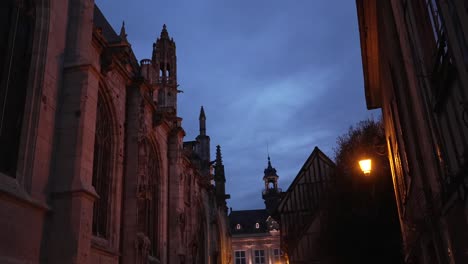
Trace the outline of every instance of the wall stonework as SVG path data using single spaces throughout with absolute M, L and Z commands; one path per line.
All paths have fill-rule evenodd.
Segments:
M 158 55 L 173 52 L 170 63 L 175 64 L 175 49 L 153 51 L 153 59 L 138 63 L 126 38 L 125 27 L 118 35 L 92 0 L 32 0 L 35 18 L 31 63 L 30 72 L 24 74 L 28 81 L 15 177 L 0 173 L 0 233 L 3 238 L 0 242 L 0 263 L 146 263 L 231 263 L 228 250 L 230 238 L 224 204 L 218 205 L 214 197 L 216 186 L 211 184 L 210 157 L 185 147 L 182 119 L 176 115 L 177 98 L 172 98 L 170 104 L 162 106 L 157 100 L 159 91 L 173 93 L 177 83 L 176 79 L 162 79 L 157 75 Z M 95 134 L 98 127 L 98 101 L 105 109 L 107 125 L 103 135 L 110 137 L 110 145 L 103 158 L 108 178 L 97 175 Z M 106 204 L 102 226 L 106 226 L 104 234 L 94 234 L 95 215 L 93 210 L 99 200 Z M 165 26 L 158 41 L 166 41 L 169 35 Z M 94 183 L 96 179 L 105 180 L 103 189 L 98 189 Z M 24 1 L 6 0 L 15 7 Z M 203 149 L 210 149 L 208 141 L 203 143 Z M 217 223 L 218 228 L 213 229 L 210 223 Z

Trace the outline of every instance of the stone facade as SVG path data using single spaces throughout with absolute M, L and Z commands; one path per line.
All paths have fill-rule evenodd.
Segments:
M 206 130 L 204 109 L 200 115 L 200 135 L 195 141 L 184 143 L 184 131 L 177 113 L 177 86 L 176 47 L 165 26 L 152 48 L 152 58 L 138 63 L 127 40 L 124 24 L 117 35 L 92 0 L 7 0 L 2 5 L 0 16 L 0 73 L 2 77 L 0 85 L 0 160 L 0 234 L 3 239 L 0 243 L 0 263 L 231 263 L 230 237 L 227 221 L 224 169 L 217 169 L 223 175 L 212 185 L 212 167 L 222 168 L 222 161 L 210 162 L 210 143 Z
M 437 0 L 391 1 L 358 0 L 357 4 L 365 85 L 366 102 L 369 109 L 381 108 L 384 122 L 393 181 L 404 245 L 405 259 L 407 263 L 468 263 L 468 205 L 467 192 L 468 150 L 467 146 L 468 124 L 468 44 L 468 23 L 467 2 L 454 0 L 446 1 Z
M 250 234 L 240 235 L 233 235 L 232 247 L 233 253 L 234 264 L 254 264 L 258 263 L 273 264 L 277 264 L 286 263 L 283 259 L 281 255 L 279 235 L 279 231 L 273 231 L 259 235 Z

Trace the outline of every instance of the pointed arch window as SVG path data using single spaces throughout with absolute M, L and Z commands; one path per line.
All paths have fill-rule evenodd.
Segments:
M 145 226 L 146 232 L 149 239 L 151 243 L 151 246 L 149 254 L 154 257 L 159 258 L 159 239 L 158 241 L 159 235 L 158 229 L 159 225 L 159 183 L 159 166 L 158 162 L 159 160 L 156 151 L 152 145 L 148 145 L 149 149 L 148 158 L 148 170 L 149 182 L 150 194 L 146 200 L 146 216 L 147 220 Z
M 21 131 L 24 111 L 25 107 L 29 68 L 30 69 L 33 40 L 34 20 L 35 10 L 32 1 L 28 0 L 21 1 L 7 0 L 2 0 L 2 7 L 0 10 L 0 147 L 0 172 L 12 177 L 16 177 L 16 170 L 18 158 Z
M 94 203 L 93 214 L 93 220 L 92 229 L 93 235 L 104 238 L 108 237 L 109 204 L 110 197 L 111 173 L 112 169 L 111 162 L 112 144 L 111 121 L 111 117 L 110 112 L 101 95 L 99 92 L 98 97 L 96 120 L 95 139 L 94 149 L 93 172 L 92 183 L 99 197 Z

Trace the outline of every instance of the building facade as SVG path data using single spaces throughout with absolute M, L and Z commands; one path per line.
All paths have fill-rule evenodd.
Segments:
M 281 247 L 291 264 L 310 263 L 325 263 L 322 255 L 320 251 L 319 239 L 324 229 L 324 223 L 327 210 L 322 206 L 327 204 L 325 201 L 334 180 L 335 168 L 335 164 L 319 149 L 316 146 L 313 151 L 300 170 L 298 174 L 293 181 L 279 204 L 275 215 L 278 219 L 280 223 L 281 236 Z
M 3 239 L 0 243 L 0 263 L 230 263 L 231 249 L 224 189 L 224 173 L 212 183 L 211 167 L 219 172 L 223 161 L 210 162 L 210 140 L 206 133 L 206 118 L 203 108 L 200 114 L 200 134 L 195 141 L 184 143 L 182 120 L 177 114 L 177 65 L 175 44 L 164 25 L 159 37 L 152 46 L 152 57 L 139 63 L 134 56 L 123 25 L 119 35 L 111 27 L 93 0 L 2 0 L 0 12 L 0 75 L 0 235 Z
M 393 0 L 389 1 L 357 0 L 357 9 L 358 15 L 367 107 L 370 109 L 381 108 L 384 122 L 393 181 L 404 245 L 405 259 L 407 263 L 468 263 L 468 209 L 467 204 L 468 132 L 468 24 L 467 2 L 459 0 Z
M 232 235 L 232 249 L 233 263 L 238 264 L 277 264 L 286 263 L 280 248 L 280 233 L 279 224 L 271 216 L 281 198 L 282 192 L 278 185 L 278 176 L 275 168 L 272 167 L 270 157 L 268 157 L 268 166 L 264 171 L 264 175 L 263 179 L 265 184 L 265 188 L 262 192 L 262 196 L 265 202 L 265 209 L 230 211 L 229 218 L 230 228 Z

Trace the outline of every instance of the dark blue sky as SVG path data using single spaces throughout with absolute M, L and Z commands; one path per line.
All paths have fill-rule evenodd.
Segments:
M 278 170 L 280 188 L 286 189 L 316 145 L 333 159 L 336 138 L 346 132 L 350 126 L 372 115 L 378 117 L 379 111 L 367 111 L 365 105 L 355 1 L 331 0 L 314 1 L 308 0 L 172 0 L 168 1 L 154 0 L 95 0 L 117 33 L 124 19 L 129 40 L 138 60 L 151 57 L 152 46 L 165 23 L 177 46 L 179 88 L 185 92 L 178 96 L 179 116 L 183 117 L 183 126 L 187 134 L 185 141 L 194 139 L 198 133 L 198 117 L 200 105 L 204 105 L 207 118 L 207 132 L 211 138 L 213 158 L 216 144 L 221 144 L 227 179 L 226 188 L 231 197 L 227 204 L 235 210 L 264 208 L 261 196 L 263 171 L 267 164 L 267 143 L 273 166 Z

